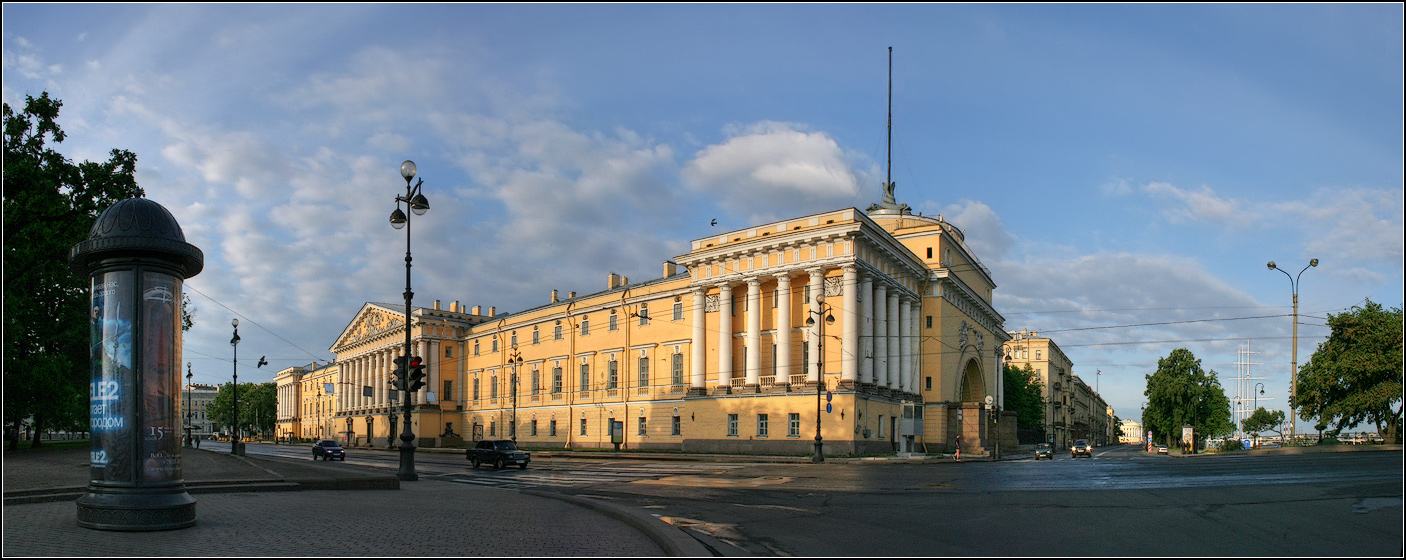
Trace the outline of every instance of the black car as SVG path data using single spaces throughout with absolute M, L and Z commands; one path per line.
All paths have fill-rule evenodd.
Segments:
M 1071 448 L 1071 459 L 1082 455 L 1086 457 L 1092 458 L 1092 447 L 1086 439 L 1077 439 Z
M 478 442 L 475 448 L 466 450 L 466 457 L 475 469 L 481 464 L 491 464 L 500 469 L 504 468 L 509 465 L 516 465 L 521 469 L 525 469 L 530 461 L 530 454 L 517 449 L 515 443 L 511 440 L 483 440 Z
M 320 459 L 327 460 L 337 459 L 345 461 L 345 453 L 342 447 L 334 440 L 319 440 L 312 448 L 314 460 Z

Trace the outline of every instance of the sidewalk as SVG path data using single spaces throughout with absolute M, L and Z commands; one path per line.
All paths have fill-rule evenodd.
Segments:
M 154 532 L 114 532 L 78 528 L 74 500 L 84 492 L 89 474 L 88 447 L 4 453 L 3 556 L 662 556 L 707 556 L 707 550 L 685 533 L 641 511 L 580 497 L 518 491 L 424 479 L 402 485 L 394 476 L 315 462 L 242 457 L 212 450 L 183 449 L 182 468 L 190 492 L 197 500 L 197 525 L 186 529 Z

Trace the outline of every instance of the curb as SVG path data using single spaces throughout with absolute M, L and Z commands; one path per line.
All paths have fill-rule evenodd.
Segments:
M 524 489 L 519 491 L 525 494 L 559 500 L 598 512 L 627 524 L 643 533 L 664 550 L 666 555 L 672 557 L 711 557 L 712 555 L 702 544 L 680 528 L 670 525 L 660 520 L 655 516 L 624 507 L 598 500 L 560 493 Z

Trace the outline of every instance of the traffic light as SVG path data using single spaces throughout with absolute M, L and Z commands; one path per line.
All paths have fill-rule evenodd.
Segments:
M 404 391 L 407 377 L 407 364 L 408 358 L 405 356 L 398 356 L 393 359 L 394 368 L 391 372 L 391 376 L 389 382 L 397 391 Z
M 410 384 L 409 391 L 418 391 L 426 385 L 426 376 L 422 359 L 417 356 L 410 359 L 410 372 L 408 377 Z

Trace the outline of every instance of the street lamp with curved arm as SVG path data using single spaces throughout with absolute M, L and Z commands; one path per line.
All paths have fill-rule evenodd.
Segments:
M 1267 262 L 1267 269 L 1281 271 L 1290 279 L 1293 302 L 1293 321 L 1291 375 L 1291 397 L 1289 405 L 1290 415 L 1290 439 L 1295 438 L 1297 419 L 1295 410 L 1297 406 L 1297 344 L 1298 310 L 1298 295 L 1300 284 L 1299 279 L 1304 271 L 1311 267 L 1318 267 L 1319 259 L 1313 258 L 1298 274 L 1292 276 L 1286 271 L 1277 267 L 1274 261 Z
M 805 322 L 808 327 L 817 325 L 816 316 L 824 316 L 823 320 L 820 324 L 817 341 L 816 363 L 817 371 L 817 409 L 816 416 L 817 424 L 812 463 L 819 463 L 824 461 L 823 446 L 823 439 L 821 433 L 821 421 L 822 394 L 825 385 L 823 367 L 823 350 L 824 324 L 833 324 L 835 320 L 831 312 L 833 308 L 824 301 L 825 297 L 823 291 L 815 296 L 815 300 L 819 307 L 817 311 L 807 311 L 810 315 Z
M 389 218 L 393 229 L 406 229 L 407 239 L 407 251 L 404 259 L 406 268 L 406 285 L 404 294 L 405 306 L 405 331 L 404 354 L 408 363 L 413 354 L 411 348 L 412 324 L 412 307 L 411 270 L 412 266 L 410 216 L 401 211 L 400 203 L 405 203 L 413 215 L 424 215 L 429 208 L 428 201 L 421 191 L 422 178 L 412 187 L 411 182 L 418 171 L 414 161 L 407 160 L 400 166 L 400 172 L 406 183 L 406 195 L 394 197 L 398 205 Z M 400 439 L 400 462 L 397 478 L 403 481 L 413 481 L 418 480 L 414 464 L 415 447 L 412 443 L 415 437 L 411 423 L 412 406 L 411 401 L 411 389 L 408 377 L 410 373 L 407 368 L 404 386 L 404 424 Z

